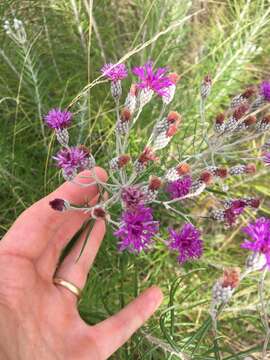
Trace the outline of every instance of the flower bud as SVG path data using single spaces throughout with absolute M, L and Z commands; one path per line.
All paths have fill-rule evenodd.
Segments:
M 244 121 L 245 126 L 247 127 L 252 125 L 256 123 L 257 120 L 256 117 L 257 116 L 251 115 L 247 117 Z
M 189 173 L 190 171 L 190 167 L 187 163 L 183 163 L 179 165 L 176 168 L 178 174 L 181 175 L 185 175 Z
M 205 76 L 203 81 L 201 85 L 201 95 L 202 99 L 206 99 L 210 94 L 212 86 L 212 80 L 210 75 L 206 75 L 208 76 Z
M 248 174 L 254 174 L 256 171 L 256 164 L 252 163 L 248 164 L 245 166 L 245 173 Z
M 131 157 L 129 155 L 125 154 L 123 155 L 121 155 L 118 157 L 113 158 L 110 162 L 110 167 L 112 171 L 117 171 L 119 170 L 128 164 L 131 159 Z
M 117 80 L 115 81 L 111 81 L 111 93 L 114 99 L 117 100 L 121 97 L 122 93 L 122 89 L 121 80 Z
M 97 206 L 93 208 L 91 212 L 91 215 L 93 219 L 105 219 L 106 217 L 106 213 L 104 209 L 105 208 L 99 207 L 101 206 Z
M 242 104 L 236 108 L 233 113 L 233 118 L 237 120 L 241 119 L 245 114 L 248 110 L 249 109 L 249 105 L 247 104 Z
M 149 189 L 154 191 L 160 189 L 163 184 L 162 180 L 160 180 L 162 179 L 156 176 L 151 176 L 149 179 Z
M 211 184 L 213 181 L 213 174 L 212 176 L 211 172 L 207 171 L 203 171 L 201 174 L 199 179 L 204 183 L 207 185 Z
M 224 131 L 225 127 L 225 114 L 223 113 L 221 113 L 217 115 L 215 121 L 215 131 L 218 133 L 220 133 Z
M 158 158 L 155 154 L 155 152 L 152 148 L 148 147 L 146 147 L 142 153 L 140 155 L 138 159 L 134 164 L 136 171 L 136 172 L 140 172 L 144 170 L 144 169 L 150 161 L 154 161 L 153 162 L 158 160 Z
M 262 120 L 258 122 L 256 127 L 257 131 L 261 132 L 266 131 L 268 131 L 270 128 L 270 114 L 267 114 Z
M 213 288 L 212 293 L 212 303 L 214 307 L 218 306 L 221 304 L 225 304 L 228 302 L 232 295 L 235 289 L 239 284 L 240 280 L 240 269 L 238 268 L 228 268 L 224 270 L 223 278 L 222 276 L 216 283 Z
M 219 168 L 216 170 L 216 174 L 214 174 L 222 179 L 224 179 L 228 176 L 228 172 L 227 168 Z
M 50 205 L 52 209 L 58 211 L 62 212 L 66 210 L 67 210 L 69 204 L 66 200 L 57 198 L 49 202 Z

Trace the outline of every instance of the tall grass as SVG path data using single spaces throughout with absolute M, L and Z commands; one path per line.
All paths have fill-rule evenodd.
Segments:
M 106 158 L 111 149 L 114 119 L 107 85 L 98 80 L 100 67 L 106 61 L 118 61 L 124 57 L 128 66 L 152 59 L 161 65 L 167 64 L 182 76 L 173 105 L 174 109 L 182 113 L 184 120 L 183 129 L 170 149 L 169 161 L 189 156 L 193 150 L 190 138 L 200 139 L 201 131 L 199 124 L 199 88 L 202 77 L 209 72 L 214 76 L 213 90 L 207 106 L 206 121 L 210 124 L 215 113 L 227 105 L 231 96 L 240 89 L 269 75 L 269 64 L 266 60 L 270 52 L 269 1 L 263 0 L 188 1 L 158 0 L 51 0 L 46 2 L 39 0 L 3 0 L 0 6 L 0 20 L 15 16 L 24 21 L 29 40 L 23 47 L 17 46 L 2 30 L 0 34 L 0 147 L 1 151 L 0 172 L 0 230 L 3 235 L 17 216 L 32 203 L 53 189 L 61 180 L 50 159 L 55 150 L 54 138 L 42 127 L 42 115 L 52 107 L 71 105 L 79 120 L 73 127 L 74 142 L 81 143 L 83 138 L 93 151 L 100 164 L 106 167 Z M 219 340 L 214 342 L 208 313 L 211 286 L 225 265 L 243 265 L 243 257 L 239 246 L 238 229 L 229 235 L 218 228 L 214 239 L 205 235 L 205 257 L 199 264 L 188 265 L 182 269 L 178 268 L 174 259 L 164 253 L 164 249 L 158 244 L 156 251 L 136 258 L 130 255 L 116 253 L 116 241 L 111 233 L 107 234 L 86 286 L 80 308 L 83 317 L 90 323 L 95 323 L 114 313 L 146 287 L 153 283 L 160 285 L 165 292 L 165 301 L 159 313 L 121 349 L 111 359 L 242 359 L 249 354 L 259 359 L 262 344 L 263 328 L 258 313 L 257 282 L 258 274 L 254 274 L 245 280 L 222 315 L 218 324 Z M 260 172 L 251 182 L 240 181 L 231 184 L 234 194 L 241 195 L 248 191 L 259 192 L 264 199 L 262 214 L 269 213 L 269 191 L 265 174 Z M 145 109 L 143 120 L 132 136 L 135 151 L 138 146 L 137 137 L 144 137 L 160 108 Z M 232 154 L 228 152 L 223 155 L 231 162 L 239 158 L 239 153 Z M 204 197 L 198 205 L 199 210 L 208 206 L 208 198 Z M 162 218 L 170 224 L 165 212 Z

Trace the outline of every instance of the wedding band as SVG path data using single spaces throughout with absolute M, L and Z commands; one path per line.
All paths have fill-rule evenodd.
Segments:
M 80 299 L 82 292 L 82 290 L 72 283 L 63 279 L 56 277 L 53 279 L 53 283 L 56 285 L 59 285 L 65 288 L 74 294 L 77 298 L 78 299 Z

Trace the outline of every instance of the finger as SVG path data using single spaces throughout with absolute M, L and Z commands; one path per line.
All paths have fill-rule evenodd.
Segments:
M 94 329 L 90 329 L 90 332 L 93 336 L 93 331 L 101 354 L 101 358 L 107 359 L 112 354 L 127 341 L 136 330 L 143 325 L 143 324 L 156 310 L 161 304 L 163 297 L 161 290 L 157 287 L 153 287 L 148 289 L 117 314 L 95 326 Z
M 86 230 L 78 243 L 74 247 L 69 254 L 64 260 L 57 271 L 56 276 L 68 281 L 74 284 L 81 289 L 84 287 L 87 277 L 88 273 L 95 258 L 105 233 L 105 222 L 102 220 L 97 220 L 94 225 L 90 235 L 89 235 L 87 230 Z M 81 252 L 85 241 L 87 241 L 82 253 Z M 74 298 L 72 295 L 72 299 L 75 300 Z M 64 287 L 62 290 L 65 291 Z
M 12 252 L 32 258 L 36 258 L 40 256 L 45 249 L 50 239 L 56 232 L 58 228 L 62 228 L 64 232 L 64 226 L 66 222 L 71 222 L 71 228 L 78 229 L 88 215 L 83 214 L 82 212 L 76 211 L 59 212 L 54 210 L 49 206 L 49 202 L 57 198 L 61 198 L 67 200 L 72 203 L 81 204 L 92 199 L 98 192 L 98 187 L 95 185 L 84 187 L 68 182 L 66 182 L 52 193 L 42 199 L 34 204 L 21 215 L 16 221 L 3 240 L 3 247 Z M 76 181 L 85 184 L 93 182 L 92 175 L 93 177 L 93 170 L 91 171 L 85 171 L 77 176 Z M 103 182 L 107 180 L 107 174 L 103 169 L 96 167 L 94 171 L 99 180 Z M 80 176 L 86 176 L 89 178 L 83 178 Z
M 74 236 L 76 235 L 78 231 L 83 225 L 84 217 L 77 217 L 73 218 L 73 213 L 70 219 L 64 222 L 64 224 L 59 227 L 49 241 L 46 248 L 37 260 L 36 265 L 39 271 L 46 279 L 51 281 L 57 267 L 61 254 L 63 250 Z M 96 204 L 99 198 L 99 193 L 90 201 L 89 205 L 92 206 Z

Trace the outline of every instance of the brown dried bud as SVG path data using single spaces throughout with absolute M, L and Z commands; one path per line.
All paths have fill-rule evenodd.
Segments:
M 150 190 L 154 191 L 160 189 L 163 184 L 162 180 L 160 180 L 162 179 L 156 176 L 151 176 L 149 180 L 149 186 L 148 186 Z
M 250 174 L 254 174 L 256 171 L 256 164 L 252 163 L 248 164 L 247 164 L 245 168 L 245 173 Z
M 242 98 L 243 97 L 245 98 L 248 99 L 253 96 L 256 92 L 256 88 L 252 86 L 248 87 L 242 94 Z
M 270 122 L 270 114 L 267 114 L 262 120 L 263 123 L 269 124 Z
M 256 120 L 256 116 L 251 115 L 249 116 L 244 120 L 244 124 L 247 126 L 250 126 L 256 123 L 257 119 Z
M 121 118 L 121 122 L 129 122 L 131 120 L 131 116 L 132 116 L 130 111 L 126 108 L 124 108 L 121 113 L 120 120 Z
M 190 167 L 187 163 L 183 163 L 179 165 L 176 168 L 177 173 L 180 175 L 184 175 L 190 172 Z
M 241 104 L 241 105 L 237 107 L 233 113 L 233 117 L 237 120 L 241 119 L 246 112 L 248 111 L 249 107 L 247 104 Z
M 181 116 L 178 112 L 174 111 L 170 111 L 167 116 L 167 119 L 169 123 L 175 124 L 179 124 L 181 121 Z
M 158 156 L 157 158 L 154 152 L 154 150 L 148 147 L 146 147 L 139 157 L 138 161 L 142 163 L 142 164 L 146 164 L 150 161 L 154 161 L 158 160 Z
M 176 85 L 181 78 L 181 76 L 176 73 L 169 73 L 168 76 L 169 79 Z
M 125 154 L 124 155 L 120 155 L 118 159 L 118 164 L 119 168 L 123 168 L 131 159 L 131 157 L 129 155 Z
M 221 284 L 223 288 L 230 287 L 231 289 L 235 289 L 239 284 L 240 280 L 240 269 L 237 267 L 233 268 L 228 268 L 224 269 L 223 277 L 222 280 Z
M 205 171 L 201 173 L 200 178 L 201 181 L 208 185 L 212 183 L 213 179 L 213 174 L 212 176 L 211 172 L 207 171 Z
M 226 168 L 218 168 L 216 171 L 216 176 L 217 176 L 223 179 L 227 177 L 228 175 L 228 169 Z
M 104 219 L 106 218 L 106 213 L 104 209 L 100 207 L 95 207 L 93 210 L 92 214 L 93 218 L 97 218 Z
M 225 119 L 225 114 L 223 113 L 221 113 L 217 115 L 215 120 L 217 124 L 223 125 L 222 124 L 224 123 Z

